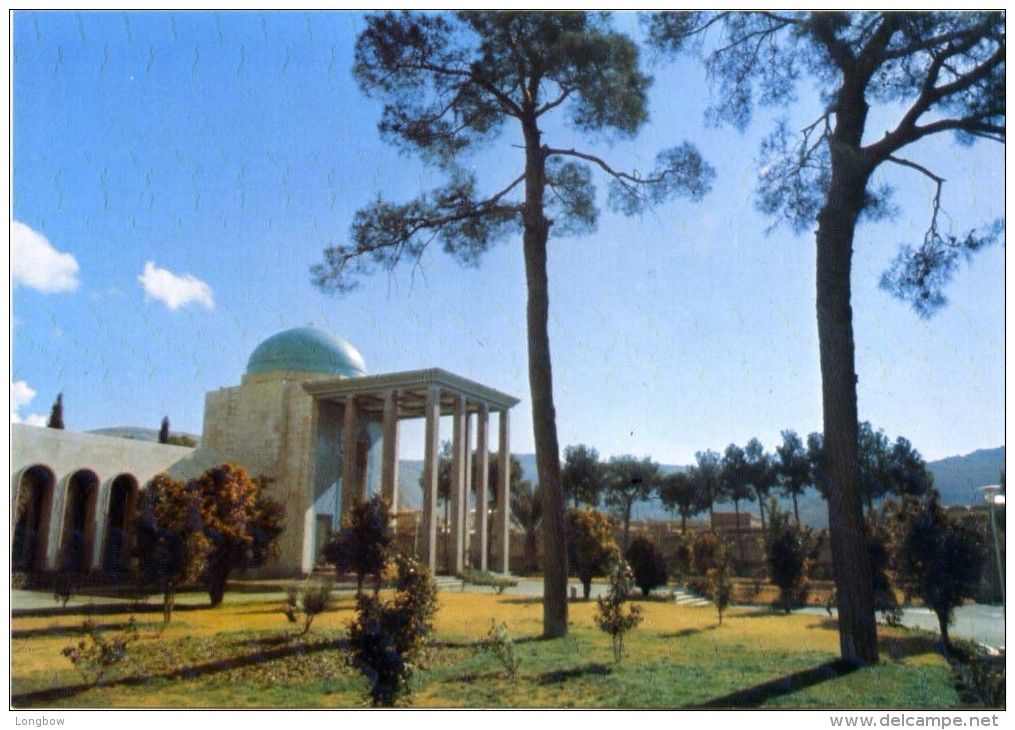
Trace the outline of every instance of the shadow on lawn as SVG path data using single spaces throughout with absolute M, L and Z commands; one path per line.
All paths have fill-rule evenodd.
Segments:
M 300 642 L 274 648 L 267 648 L 242 655 L 186 666 L 155 674 L 137 675 L 104 681 L 99 686 L 106 687 L 124 687 L 145 686 L 154 680 L 165 679 L 182 679 L 191 680 L 220 672 L 238 669 L 293 656 L 315 654 L 319 652 L 344 648 L 347 644 L 347 640 L 343 638 L 312 644 Z M 15 707 L 30 707 L 61 699 L 74 697 L 98 686 L 89 682 L 79 684 L 56 687 L 11 695 L 11 705 Z
M 538 676 L 538 682 L 542 685 L 546 685 L 559 684 L 571 679 L 575 679 L 587 676 L 602 676 L 609 675 L 612 671 L 609 666 L 595 662 L 591 662 L 571 669 L 563 670 L 555 670 L 543 673 Z
M 13 630 L 9 633 L 12 639 L 27 639 L 60 636 L 70 636 L 78 639 L 82 634 L 82 626 L 78 623 L 65 626 L 58 625 L 32 629 Z M 129 622 L 112 622 L 108 623 L 98 623 L 94 625 L 95 629 L 101 631 L 120 631 L 131 627 Z M 138 628 L 153 628 L 158 625 L 154 623 L 137 624 Z
M 739 690 L 704 702 L 691 705 L 686 709 L 757 708 L 770 700 L 797 692 L 824 682 L 834 680 L 858 670 L 859 665 L 841 660 L 822 663 L 809 669 L 799 671 L 743 690 Z
M 681 638 L 719 629 L 719 624 L 717 623 L 703 627 L 694 627 L 683 629 L 672 633 L 660 634 L 663 639 Z
M 86 603 L 88 604 L 65 607 L 59 606 L 48 608 L 20 609 L 12 609 L 11 618 L 48 618 L 71 617 L 90 617 L 96 615 L 110 615 L 163 613 L 163 603 L 146 603 L 140 604 L 130 603 L 104 604 Z M 208 610 L 213 607 L 209 603 L 193 604 L 176 603 L 173 609 L 173 613 L 203 610 Z
M 236 615 L 260 615 L 283 614 L 285 607 L 285 601 L 281 600 L 272 606 L 255 608 L 244 610 L 235 610 Z M 343 613 L 351 613 L 355 610 L 355 606 L 351 604 L 347 605 L 334 604 L 320 615 Z

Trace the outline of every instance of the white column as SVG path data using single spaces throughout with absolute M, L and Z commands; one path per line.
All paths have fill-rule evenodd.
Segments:
M 345 404 L 343 436 L 342 484 L 340 521 L 350 515 L 352 507 L 360 497 L 357 476 L 357 458 L 358 420 L 357 405 L 354 397 L 349 396 Z
M 45 563 L 46 570 L 53 570 L 57 568 L 57 563 L 62 541 L 65 518 L 65 512 L 67 493 L 70 488 L 70 478 L 73 474 L 60 477 L 54 484 L 54 492 L 52 503 L 49 526 L 49 533 Z
M 487 514 L 488 492 L 489 463 L 488 448 L 488 427 L 489 413 L 487 404 L 482 403 L 477 414 L 477 460 L 476 469 L 477 473 L 476 496 L 476 551 L 478 560 L 473 561 L 480 571 L 488 571 L 488 541 L 487 526 L 488 518 Z
M 455 396 L 453 421 L 452 454 L 451 515 L 451 546 L 452 552 L 450 569 L 455 576 L 464 571 L 464 535 L 465 531 L 464 516 L 467 503 L 466 482 L 466 453 L 467 449 L 466 406 L 465 396 L 459 394 Z
M 397 513 L 398 503 L 398 392 L 390 391 L 385 395 L 383 421 L 382 450 L 382 473 L 381 478 L 382 498 L 387 501 L 393 518 Z
M 499 452 L 498 456 L 499 474 L 499 479 L 495 520 L 495 528 L 498 532 L 496 539 L 498 547 L 498 567 L 501 573 L 509 574 L 510 542 L 509 521 L 510 455 L 509 432 L 509 411 L 505 409 L 500 412 L 499 427 Z
M 425 410 L 425 447 L 423 481 L 422 526 L 423 542 L 419 552 L 420 556 L 432 573 L 436 570 L 436 511 L 439 470 L 439 429 L 440 407 L 440 388 L 432 385 L 428 392 Z
M 112 489 L 112 480 L 108 480 L 95 487 L 99 490 L 96 499 L 93 526 L 92 556 L 90 556 L 90 568 L 95 571 L 100 570 L 105 545 L 109 530 L 108 517 L 109 506 Z
M 474 490 L 473 476 L 472 417 L 468 410 L 468 404 L 466 404 L 464 434 L 465 432 L 465 466 L 464 470 L 465 482 L 462 504 L 463 536 L 463 559 L 465 564 L 470 566 L 475 567 L 470 555 L 471 550 L 470 535 L 471 528 L 470 523 L 470 496 Z

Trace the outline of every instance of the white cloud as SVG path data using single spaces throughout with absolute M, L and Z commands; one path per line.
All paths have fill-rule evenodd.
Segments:
M 36 395 L 36 391 L 29 386 L 22 380 L 11 382 L 10 392 L 11 414 L 11 423 L 23 423 L 34 426 L 45 426 L 48 419 L 44 416 L 37 414 L 31 414 L 23 419 L 18 413 L 21 407 L 29 404 Z
M 207 284 L 188 273 L 181 276 L 157 267 L 151 262 L 146 262 L 143 273 L 137 278 L 142 284 L 147 299 L 153 299 L 161 301 L 172 310 L 191 303 L 198 303 L 209 309 L 214 308 L 214 304 L 211 287 Z
M 12 410 L 18 410 L 21 406 L 26 405 L 35 397 L 36 391 L 29 386 L 22 380 L 11 382 L 10 390 L 11 406 Z
M 22 223 L 11 220 L 10 232 L 12 277 L 14 283 L 49 293 L 75 290 L 80 285 L 77 276 L 79 265 L 72 254 L 57 251 L 44 236 Z

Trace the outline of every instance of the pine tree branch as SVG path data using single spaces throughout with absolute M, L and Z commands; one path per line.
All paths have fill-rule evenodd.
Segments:
M 612 177 L 623 182 L 632 183 L 636 185 L 650 185 L 664 182 L 665 177 L 661 175 L 648 178 L 644 178 L 637 175 L 617 170 L 599 157 L 573 149 L 564 149 L 544 147 L 544 154 L 549 157 L 554 155 L 572 157 L 590 162 L 601 168 L 605 172 Z

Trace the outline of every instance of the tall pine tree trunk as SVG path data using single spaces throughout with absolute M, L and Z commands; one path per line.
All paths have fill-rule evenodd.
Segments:
M 567 635 L 567 560 L 565 540 L 565 514 L 553 396 L 551 359 L 548 332 L 549 298 L 548 294 L 547 249 L 550 223 L 543 213 L 543 198 L 545 187 L 545 154 L 540 145 L 540 135 L 534 115 L 522 123 L 526 146 L 526 194 L 523 241 L 528 300 L 527 306 L 528 354 L 534 437 L 538 475 L 543 496 L 544 593 L 543 598 L 543 636 L 548 639 Z
M 858 450 L 857 386 L 851 293 L 851 261 L 855 227 L 863 206 L 870 168 L 859 151 L 867 110 L 861 89 L 853 94 L 847 79 L 839 103 L 836 128 L 829 143 L 832 163 L 832 177 L 825 205 L 819 213 L 816 237 L 816 296 L 822 390 L 825 447 L 827 455 L 829 482 L 828 497 L 830 539 L 836 584 L 841 657 L 849 662 L 876 663 L 878 656 L 872 577 L 869 563 L 860 489 Z

